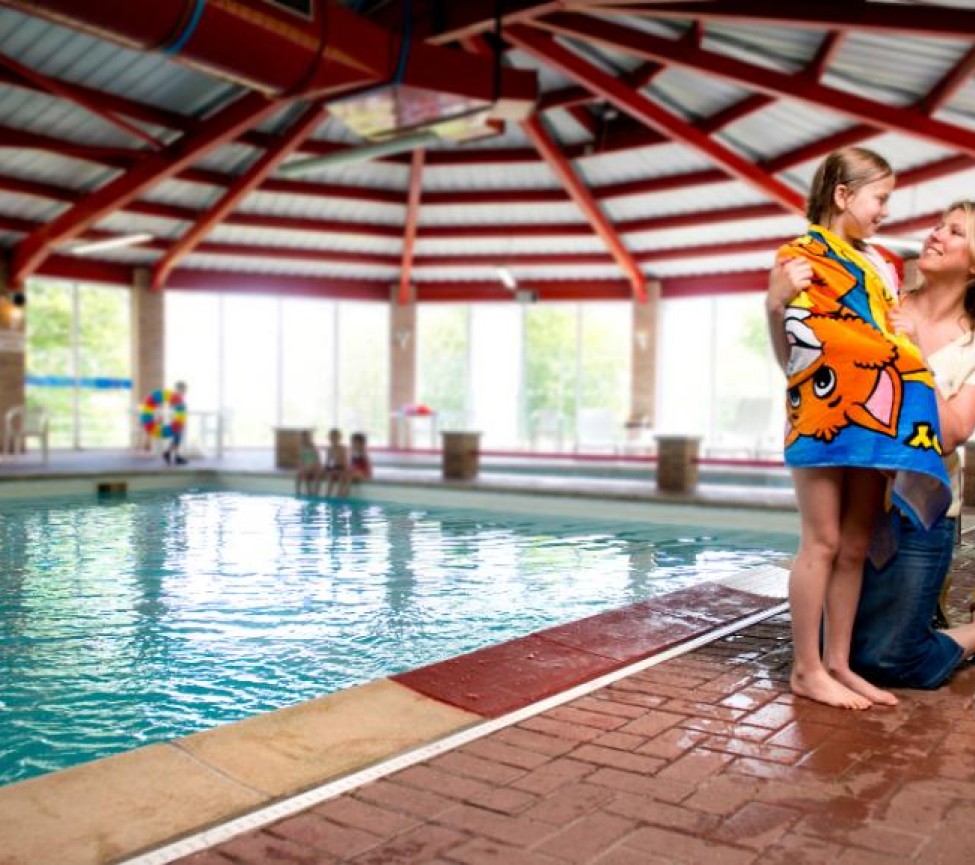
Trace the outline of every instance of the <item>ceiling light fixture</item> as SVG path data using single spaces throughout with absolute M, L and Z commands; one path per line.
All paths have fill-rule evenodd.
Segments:
M 504 287 L 511 291 L 516 291 L 518 287 L 518 283 L 515 277 L 507 267 L 499 266 L 495 268 L 496 274 Z
M 153 239 L 153 235 L 149 233 L 135 233 L 82 244 L 74 247 L 70 251 L 75 254 L 82 255 L 131 246 L 147 242 Z
M 357 147 L 351 147 L 320 156 L 285 163 L 277 169 L 277 173 L 286 176 L 299 176 L 323 168 L 356 164 L 413 150 L 427 145 L 439 140 L 439 136 L 431 130 L 424 131 Z

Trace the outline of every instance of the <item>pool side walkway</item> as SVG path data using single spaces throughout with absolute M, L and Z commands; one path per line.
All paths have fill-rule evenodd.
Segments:
M 277 822 L 179 860 L 180 865 L 261 865 L 265 863 L 386 865 L 412 863 L 428 865 L 511 865 L 717 863 L 736 865 L 865 865 L 916 862 L 932 865 L 971 862 L 975 822 L 975 667 L 962 668 L 949 685 L 936 692 L 902 691 L 900 706 L 858 713 L 836 710 L 790 696 L 786 686 L 791 653 L 788 618 L 779 615 L 452 750 Z M 968 594 L 975 588 L 975 546 L 963 539 L 953 570 L 952 616 L 960 622 Z

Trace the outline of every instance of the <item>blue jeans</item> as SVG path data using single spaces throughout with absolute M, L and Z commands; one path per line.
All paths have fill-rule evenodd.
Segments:
M 964 655 L 962 646 L 932 626 L 940 594 L 952 558 L 956 527 L 954 518 L 942 518 L 927 533 L 903 517 L 896 518 L 895 531 L 899 535 L 897 553 L 883 568 L 877 569 L 868 560 L 864 573 L 864 580 L 855 622 L 851 651 L 851 667 L 871 682 L 881 686 L 929 689 L 937 688 L 949 679 Z

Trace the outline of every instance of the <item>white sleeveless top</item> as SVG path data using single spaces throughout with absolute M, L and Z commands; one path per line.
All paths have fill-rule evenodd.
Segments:
M 934 374 L 937 386 L 943 398 L 949 399 L 960 391 L 963 386 L 975 384 L 975 339 L 971 332 L 960 336 L 928 357 L 928 364 Z M 945 466 L 951 479 L 952 493 L 952 503 L 947 513 L 948 517 L 958 517 L 961 512 L 961 465 L 960 456 L 957 449 L 945 457 Z

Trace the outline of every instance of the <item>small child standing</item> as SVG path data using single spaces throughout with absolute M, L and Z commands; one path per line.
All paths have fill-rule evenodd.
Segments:
M 352 483 L 371 479 L 372 475 L 371 461 L 367 449 L 367 439 L 365 433 L 357 432 L 350 437 L 350 450 L 348 467 L 343 476 L 343 482 L 339 491 L 339 496 L 348 496 Z
M 795 657 L 790 682 L 793 693 L 829 705 L 852 709 L 897 704 L 897 697 L 860 677 L 850 669 L 850 645 L 864 566 L 874 529 L 883 510 L 888 478 L 896 473 L 916 480 L 923 495 L 909 498 L 910 482 L 892 487 L 894 502 L 917 523 L 928 525 L 942 513 L 950 495 L 938 445 L 938 416 L 933 381 L 916 346 L 895 330 L 890 319 L 896 315 L 897 278 L 881 254 L 866 242 L 884 220 L 895 181 L 891 167 L 880 155 L 862 148 L 849 148 L 832 153 L 817 170 L 808 199 L 808 233 L 779 250 L 780 267 L 800 291 L 785 307 L 770 292 L 769 312 L 773 344 L 787 374 L 785 461 L 791 469 L 801 524 L 800 543 L 790 576 L 789 599 Z M 918 429 L 931 430 L 934 444 L 927 450 L 913 443 Z M 820 651 L 820 628 L 824 626 L 823 655 Z
M 341 489 L 348 464 L 348 451 L 346 446 L 342 441 L 342 432 L 336 428 L 332 428 L 328 434 L 328 444 L 325 451 L 324 465 L 319 476 L 326 480 L 326 497 L 331 497 L 334 491 Z
M 295 494 L 300 495 L 304 484 L 307 496 L 317 495 L 320 489 L 322 466 L 318 447 L 314 443 L 312 433 L 308 431 L 302 433 L 299 448 L 299 465 L 295 479 Z

